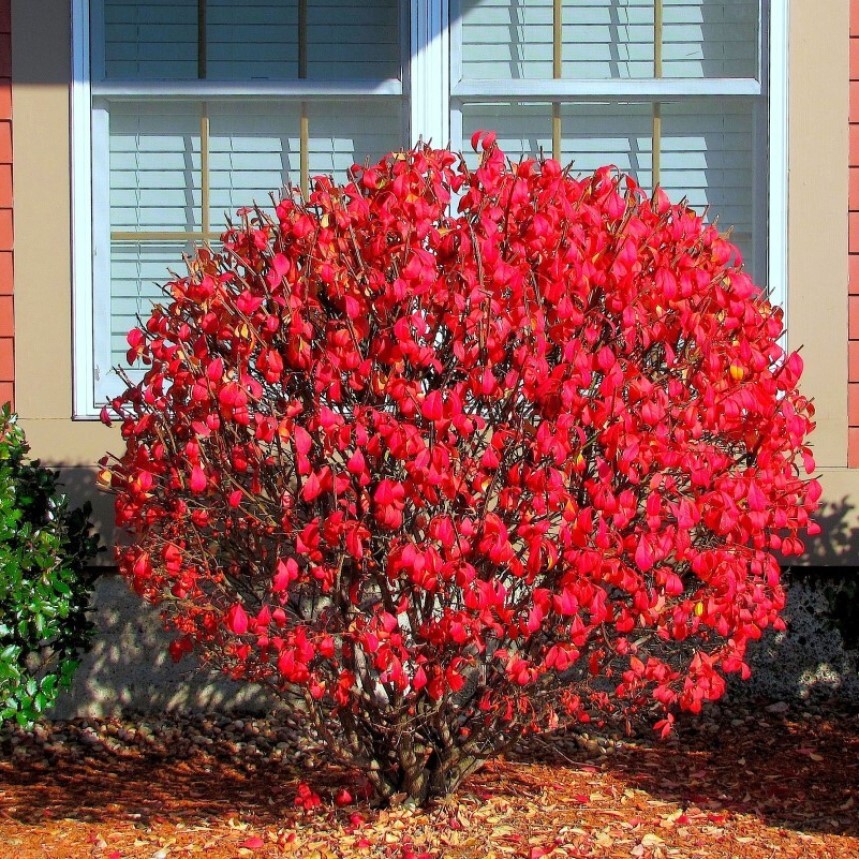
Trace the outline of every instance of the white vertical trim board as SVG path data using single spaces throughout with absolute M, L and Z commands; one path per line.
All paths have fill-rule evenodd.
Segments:
M 93 418 L 96 414 L 94 392 L 92 230 L 92 173 L 89 32 L 89 0 L 72 0 L 72 81 L 70 98 L 71 132 L 72 253 L 73 363 L 73 418 Z
M 449 41 L 448 35 L 449 7 L 448 0 L 415 0 L 412 4 L 411 33 L 412 54 L 411 61 L 411 143 L 416 142 L 419 137 L 440 147 L 447 146 L 451 141 L 448 103 L 450 88 Z
M 765 88 L 769 109 L 769 182 L 768 277 L 771 301 L 784 309 L 784 325 L 788 329 L 787 303 L 788 287 L 788 250 L 789 104 L 788 46 L 789 42 L 789 0 L 764 0 L 764 14 L 769 13 L 769 68 L 763 72 L 767 75 Z
M 92 104 L 92 160 L 100 169 L 92 184 L 92 210 L 91 293 L 93 297 L 92 318 L 92 350 L 93 362 L 90 385 L 93 400 L 92 411 L 101 405 L 112 392 L 108 384 L 112 372 L 111 349 L 112 316 L 111 287 L 110 197 L 109 180 L 109 114 L 107 105 L 102 99 Z

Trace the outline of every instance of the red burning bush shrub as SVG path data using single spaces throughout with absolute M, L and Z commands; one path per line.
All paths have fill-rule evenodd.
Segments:
M 250 209 L 224 235 L 222 254 L 201 249 L 141 330 L 131 331 L 129 358 L 148 367 L 144 380 L 113 401 L 128 449 L 106 465 L 119 519 L 134 539 L 120 554 L 121 569 L 141 595 L 159 604 L 176 636 L 174 656 L 194 647 L 233 677 L 261 682 L 303 711 L 340 759 L 365 770 L 380 800 L 403 794 L 419 802 L 454 789 L 464 777 L 527 730 L 654 707 L 663 711 L 692 710 L 723 694 L 726 673 L 747 674 L 746 644 L 779 621 L 784 599 L 774 552 L 797 554 L 819 491 L 806 441 L 813 409 L 797 390 L 801 358 L 781 352 L 781 312 L 769 305 L 737 263 L 737 251 L 696 213 L 607 169 L 577 180 L 551 160 L 508 165 L 488 133 L 474 142 L 484 151 L 474 172 L 451 152 L 420 147 L 355 171 L 346 187 L 318 178 L 309 201 L 282 200 L 274 218 Z

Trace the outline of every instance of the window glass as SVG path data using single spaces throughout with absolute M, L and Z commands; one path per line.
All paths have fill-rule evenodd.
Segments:
M 224 223 L 224 214 L 254 203 L 271 208 L 271 192 L 278 194 L 283 188 L 298 185 L 300 180 L 300 126 L 301 106 L 300 102 L 275 102 L 264 100 L 248 100 L 215 103 L 209 106 L 209 160 L 212 220 L 217 225 Z M 332 174 L 343 180 L 352 164 L 378 160 L 384 153 L 401 147 L 401 106 L 399 98 L 384 99 L 351 99 L 347 101 L 314 101 L 305 105 L 308 122 L 308 155 L 310 175 Z
M 655 30 L 655 0 L 563 0 L 561 7 L 561 79 L 635 79 L 656 77 L 715 78 L 757 77 L 758 0 L 661 0 L 662 27 Z M 553 77 L 553 0 L 463 0 L 462 5 L 462 79 L 547 79 Z M 661 72 L 655 72 L 657 35 L 660 43 Z
M 713 221 L 717 218 L 721 230 L 732 230 L 732 240 L 740 248 L 747 266 L 760 276 L 764 261 L 753 259 L 754 201 L 754 103 L 748 99 L 697 99 L 660 103 L 661 131 L 658 141 L 661 185 L 675 203 L 686 197 L 690 205 Z M 580 102 L 560 105 L 561 141 L 560 162 L 573 164 L 573 175 L 590 173 L 603 164 L 613 164 L 621 171 L 631 173 L 645 189 L 653 189 L 653 103 L 616 103 Z M 479 129 L 496 129 L 501 147 L 513 161 L 542 152 L 548 157 L 552 152 L 552 105 L 548 103 L 465 103 L 463 107 L 463 151 L 469 149 L 470 134 Z M 468 159 L 476 164 L 473 152 Z
M 147 0 L 141 4 L 130 0 L 104 0 L 105 78 L 140 80 L 205 78 L 226 81 L 293 80 L 303 77 L 312 80 L 379 80 L 400 77 L 399 0 L 308 0 L 304 46 L 307 71 L 299 69 L 302 34 L 298 0 L 204 0 Z
M 107 78 L 130 79 L 195 79 L 198 75 L 197 40 L 198 29 L 197 0 L 149 0 L 140 3 L 129 0 L 104 0 L 104 42 L 105 74 Z
M 109 114 L 110 138 L 110 226 L 112 231 L 144 230 L 149 231 L 192 231 L 201 229 L 201 108 L 199 104 L 183 102 L 147 102 L 113 102 Z

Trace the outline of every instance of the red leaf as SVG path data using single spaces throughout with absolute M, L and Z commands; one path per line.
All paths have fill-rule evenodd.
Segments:
M 190 488 L 195 493 L 202 493 L 206 488 L 208 482 L 204 470 L 199 466 L 194 466 L 190 480 Z
M 235 604 L 229 610 L 225 616 L 225 621 L 228 628 L 233 632 L 240 635 L 246 633 L 248 628 L 248 617 L 243 607 L 239 604 Z
M 351 793 L 346 788 L 341 788 L 335 795 L 334 800 L 336 805 L 342 807 L 353 803 L 354 799 Z

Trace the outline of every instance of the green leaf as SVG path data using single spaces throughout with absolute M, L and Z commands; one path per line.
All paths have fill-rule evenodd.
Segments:
M 68 686 L 80 656 L 87 648 L 93 628 L 88 615 L 93 578 L 86 566 L 100 549 L 98 536 L 93 533 L 89 506 L 71 510 L 65 494 L 58 491 L 58 473 L 29 460 L 26 439 L 9 407 L 0 408 L 0 703 L 0 721 L 14 718 L 25 727 L 54 700 L 60 685 Z

